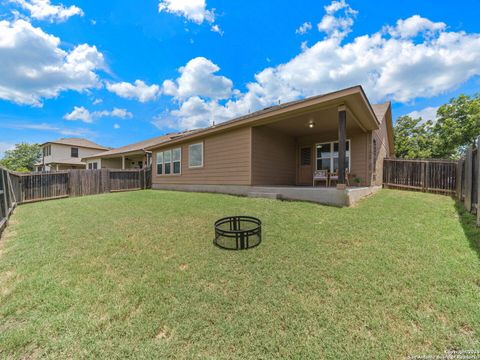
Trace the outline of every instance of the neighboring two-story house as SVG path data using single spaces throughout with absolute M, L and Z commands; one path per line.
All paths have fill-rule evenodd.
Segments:
M 100 145 L 88 140 L 80 138 L 62 138 L 57 140 L 48 142 L 41 144 L 42 150 L 42 158 L 35 166 L 35 171 L 49 171 L 56 170 L 79 169 L 85 169 L 87 164 L 81 160 L 86 157 L 109 150 L 109 148 Z

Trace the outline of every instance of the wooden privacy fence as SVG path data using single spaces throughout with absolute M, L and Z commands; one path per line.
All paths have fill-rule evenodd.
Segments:
M 475 145 L 467 149 L 465 156 L 458 162 L 458 179 L 456 192 L 456 196 L 459 201 L 464 203 L 466 209 L 471 212 L 477 214 L 477 226 L 480 226 L 480 149 L 480 137 L 479 135 Z
M 456 191 L 457 177 L 457 168 L 458 162 L 450 160 L 416 160 L 394 159 L 385 159 L 383 167 L 383 183 L 384 187 L 405 189 L 444 194 L 454 194 Z
M 0 168 L 0 235 L 6 226 L 9 218 L 17 204 L 17 200 L 12 183 L 9 171 L 1 167 Z
M 31 202 L 69 197 L 76 197 L 120 191 L 126 191 L 144 189 L 151 187 L 151 168 L 143 169 L 120 170 L 112 169 L 86 170 L 70 170 L 54 172 L 30 173 L 10 173 L 14 190 L 19 204 Z

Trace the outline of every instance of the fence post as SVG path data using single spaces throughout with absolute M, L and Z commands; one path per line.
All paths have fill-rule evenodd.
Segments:
M 456 169 L 456 196 L 458 201 L 461 201 L 462 199 L 462 183 L 463 179 L 462 175 L 463 169 L 463 164 L 464 160 L 462 158 L 458 160 L 458 161 Z
M 467 150 L 465 158 L 465 177 L 464 181 L 465 191 L 465 195 L 464 204 L 468 212 L 469 211 L 470 212 L 472 208 L 472 179 L 473 151 L 471 146 Z
M 431 166 L 430 162 L 425 162 L 425 180 L 424 187 L 425 185 L 425 190 L 427 193 L 430 186 L 430 166 Z
M 6 170 L 2 170 L 1 176 L 2 178 L 3 199 L 3 200 L 5 212 L 5 216 L 8 217 L 8 208 L 9 210 L 7 195 L 7 186 L 8 186 L 5 181 L 5 178 Z
M 476 178 L 477 186 L 477 226 L 480 227 L 480 136 L 478 136 L 476 144 L 477 152 L 477 180 Z

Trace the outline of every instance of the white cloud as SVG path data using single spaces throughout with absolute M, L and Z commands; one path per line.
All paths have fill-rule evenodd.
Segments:
M 120 129 L 120 125 L 117 123 L 116 122 L 113 126 L 114 129 Z
M 96 100 L 95 98 L 92 104 L 95 105 L 101 104 L 103 101 L 102 99 L 98 98 Z
M 27 130 L 44 131 L 57 133 L 61 135 L 67 136 L 86 137 L 95 137 L 98 135 L 89 129 L 79 128 L 67 128 L 50 124 L 44 123 L 10 123 L 1 126 L 4 127 L 17 130 Z
M 437 118 L 437 113 L 438 107 L 427 107 L 420 110 L 416 110 L 411 112 L 407 114 L 406 115 L 411 117 L 415 119 L 422 118 L 423 122 L 429 121 L 430 120 L 435 122 Z
M 132 118 L 133 114 L 125 109 L 115 108 L 110 111 L 105 110 L 92 112 L 82 106 L 80 107 L 74 106 L 74 109 L 69 113 L 64 115 L 64 120 L 75 121 L 81 121 L 87 123 L 92 123 L 95 119 L 105 117 L 115 117 L 124 119 L 127 118 Z
M 115 117 L 123 119 L 129 118 L 133 118 L 133 114 L 125 109 L 118 108 L 114 108 L 114 109 L 110 111 L 105 111 L 95 112 L 92 114 L 96 117 Z
M 386 31 L 383 27 L 373 34 L 357 36 L 347 41 L 345 36 L 353 25 L 356 12 L 343 1 L 335 1 L 325 8 L 327 15 L 333 16 L 334 31 L 329 30 L 326 37 L 309 47 L 305 45 L 300 53 L 286 63 L 264 69 L 255 75 L 255 81 L 247 84 L 245 92 L 231 91 L 233 87 L 229 78 L 204 88 L 208 81 L 197 81 L 197 77 L 190 74 L 180 77 L 183 81 L 168 81 L 164 83 L 164 93 L 175 96 L 181 107 L 166 116 L 177 120 L 179 127 L 197 127 L 235 117 L 282 102 L 329 92 L 361 84 L 372 102 L 390 100 L 402 103 L 407 103 L 417 98 L 431 98 L 456 88 L 468 80 L 480 74 L 480 34 L 451 31 L 442 23 L 435 23 L 416 16 L 398 21 Z M 213 64 L 210 60 L 205 59 L 201 62 Z M 218 65 L 213 72 L 219 72 Z M 218 99 L 227 99 L 220 103 Z
M 169 80 L 164 81 L 163 86 L 163 92 L 164 94 L 173 96 L 178 99 L 185 99 L 192 96 L 198 96 L 216 99 L 224 99 L 229 97 L 232 93 L 232 88 L 233 84 L 231 80 L 223 76 L 214 75 L 221 69 L 216 64 L 203 57 L 198 57 L 191 60 L 184 66 L 179 69 L 180 77 L 173 81 Z
M 86 123 L 91 123 L 93 122 L 93 118 L 91 113 L 86 109 L 87 108 L 74 106 L 74 108 L 72 112 L 65 115 L 63 119 L 73 121 L 77 120 L 82 121 Z
M 133 84 L 127 82 L 113 83 L 107 83 L 106 86 L 107 90 L 114 93 L 122 98 L 135 99 L 143 103 L 154 100 L 160 95 L 160 87 L 155 84 L 149 86 L 144 82 L 140 80 L 136 80 Z
M 318 24 L 317 26 L 319 31 L 324 32 L 330 37 L 344 38 L 351 30 L 354 23 L 354 19 L 358 11 L 352 9 L 344 0 L 340 1 L 333 1 L 331 4 L 324 7 L 326 13 Z M 340 17 L 337 13 L 342 9 L 343 13 Z
M 174 14 L 178 16 L 182 16 L 189 20 L 198 24 L 201 24 L 205 21 L 212 23 L 215 21 L 215 15 L 214 10 L 208 10 L 207 5 L 205 0 L 160 0 L 158 7 L 159 12 L 166 12 Z
M 300 27 L 296 29 L 295 33 L 298 34 L 302 35 L 305 34 L 312 29 L 312 24 L 309 22 L 304 22 Z
M 350 7 L 346 2 L 345 0 L 341 0 L 337 1 L 333 1 L 328 5 L 324 6 L 325 12 L 328 14 L 333 14 L 337 12 L 342 9 L 346 8 L 350 8 Z
M 160 0 L 158 7 L 159 12 L 166 12 L 184 17 L 184 18 L 197 24 L 201 24 L 206 22 L 212 25 L 210 30 L 223 36 L 223 32 L 217 23 L 215 25 L 215 9 L 208 9 L 207 7 L 206 0 Z
M 41 106 L 43 99 L 56 97 L 60 92 L 68 90 L 82 91 L 101 86 L 96 70 L 106 70 L 103 54 L 98 51 L 96 47 L 85 44 L 76 46 L 70 51 L 60 48 L 60 38 L 45 33 L 42 29 L 34 27 L 26 21 L 18 20 L 11 22 L 5 20 L 0 22 L 0 58 L 2 62 L 0 69 L 0 98 L 20 104 Z
M 49 0 L 10 0 L 10 2 L 17 4 L 29 12 L 31 17 L 38 20 L 46 20 L 52 22 L 64 22 L 69 18 L 73 16 L 83 16 L 84 12 L 78 7 L 74 5 L 67 7 L 62 4 L 56 5 L 52 5 Z
M 446 29 L 446 24 L 442 22 L 433 22 L 428 19 L 422 17 L 418 15 L 414 15 L 404 20 L 398 20 L 395 27 L 386 27 L 385 29 L 390 35 L 406 39 L 414 37 L 421 33 L 422 33 L 428 36 L 434 36 L 436 32 L 442 31 Z
M 222 37 L 224 33 L 223 31 L 219 26 L 218 24 L 215 24 L 211 26 L 211 30 L 212 32 L 216 32 L 220 34 Z

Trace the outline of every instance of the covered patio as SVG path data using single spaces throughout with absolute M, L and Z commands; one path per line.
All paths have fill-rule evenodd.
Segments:
M 379 130 L 379 122 L 372 108 L 364 102 L 346 101 L 344 97 L 340 103 L 324 104 L 318 107 L 309 107 L 307 111 L 291 112 L 287 116 L 270 118 L 266 122 L 252 127 L 252 185 L 259 186 L 283 185 L 296 186 L 334 187 L 343 190 L 348 186 L 357 187 L 367 187 L 373 185 L 372 180 L 375 170 L 372 160 L 375 155 L 372 146 L 372 132 Z

